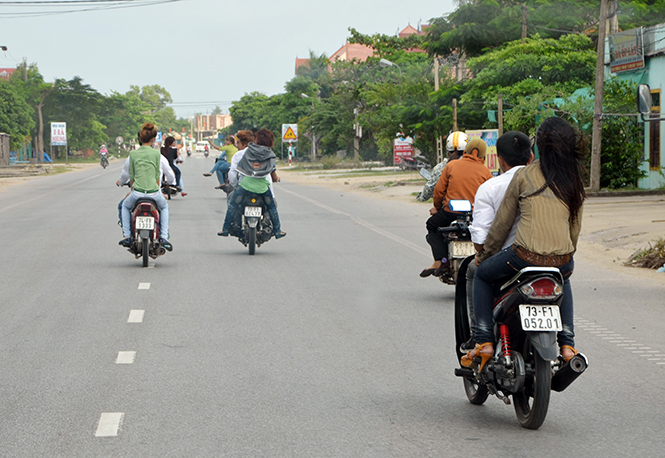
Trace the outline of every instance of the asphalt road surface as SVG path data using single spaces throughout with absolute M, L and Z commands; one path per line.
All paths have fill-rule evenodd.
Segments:
M 121 246 L 116 206 L 127 190 L 115 188 L 121 163 L 38 179 L 0 190 L 0 413 L 0 457 L 601 457 L 664 456 L 665 397 L 664 284 L 604 270 L 597 265 L 578 261 L 573 281 L 576 311 L 577 348 L 587 354 L 591 367 L 564 393 L 553 393 L 547 420 L 537 432 L 520 428 L 511 407 L 492 397 L 481 407 L 467 402 L 461 380 L 454 377 L 453 289 L 432 278 L 420 279 L 417 274 L 431 262 L 421 208 L 406 203 L 382 200 L 284 181 L 276 185 L 282 227 L 289 235 L 259 247 L 254 257 L 236 239 L 217 237 L 226 208 L 224 193 L 214 190 L 215 179 L 201 176 L 212 166 L 213 158 L 190 157 L 182 167 L 187 196 L 170 200 L 173 251 L 144 267 Z

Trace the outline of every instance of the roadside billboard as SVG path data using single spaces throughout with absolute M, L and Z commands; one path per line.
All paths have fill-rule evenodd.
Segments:
M 51 146 L 67 146 L 66 124 L 65 122 L 51 122 Z
M 644 56 L 643 35 L 643 31 L 642 27 L 636 28 L 610 35 L 609 38 L 610 58 L 611 60 L 610 69 L 612 73 L 616 73 L 643 68 L 645 65 Z
M 394 146 L 393 155 L 394 165 L 400 165 L 403 157 L 413 157 L 414 153 L 413 144 L 413 139 L 409 137 L 398 136 L 394 141 Z
M 496 147 L 496 143 L 498 138 L 498 129 L 488 129 L 486 130 L 475 130 L 465 131 L 470 141 L 473 138 L 479 138 L 485 141 L 488 147 L 486 152 L 485 163 L 495 177 L 499 175 L 499 167 Z

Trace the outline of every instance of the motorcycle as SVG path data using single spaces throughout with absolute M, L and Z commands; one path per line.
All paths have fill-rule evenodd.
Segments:
M 446 236 L 448 245 L 449 258 L 452 271 L 450 275 L 443 275 L 439 277 L 440 282 L 451 285 L 455 285 L 459 276 L 459 272 L 461 264 L 467 257 L 474 255 L 476 250 L 472 241 L 469 229 L 472 219 L 472 207 L 470 201 L 466 200 L 450 200 L 448 204 L 449 209 L 454 212 L 459 212 L 458 218 L 447 227 L 441 227 L 437 230 Z
M 491 393 L 507 404 L 511 405 L 511 396 L 517 418 L 521 426 L 528 429 L 537 429 L 543 424 L 548 410 L 551 391 L 562 392 L 588 368 L 588 359 L 580 352 L 566 363 L 559 354 L 556 335 L 562 327 L 559 309 L 563 296 L 563 278 L 559 269 L 552 267 L 526 267 L 511 278 L 503 280 L 495 287 L 493 315 L 495 320 L 494 335 L 495 354 L 479 372 L 480 357 L 475 359 L 473 368 L 460 367 L 455 369 L 455 375 L 462 378 L 466 395 L 471 404 L 482 405 Z M 455 319 L 456 353 L 459 361 L 463 353 L 460 346 L 470 338 L 466 289 L 466 270 L 473 257 L 468 257 L 461 265 L 457 278 L 455 296 Z
M 400 168 L 402 171 L 409 170 L 418 170 L 422 168 L 429 169 L 430 167 L 429 160 L 428 162 L 427 158 L 421 155 L 414 156 L 401 156 Z
M 106 155 L 102 155 L 101 158 L 100 165 L 105 169 L 109 164 L 108 159 Z
M 233 236 L 238 237 L 239 241 L 249 249 L 249 254 L 254 256 L 257 247 L 266 242 L 273 236 L 273 226 L 265 203 L 261 195 L 251 193 L 244 196 L 242 200 L 239 204 L 240 211 L 231 225 L 229 233 Z M 232 193 L 231 198 L 235 198 Z
M 175 196 L 182 191 L 180 187 L 176 185 L 171 185 L 163 179 L 161 187 L 161 192 L 165 195 L 167 200 L 171 200 L 172 197 Z
M 137 258 L 142 258 L 142 267 L 148 267 L 148 258 L 156 258 L 166 253 L 166 249 L 159 243 L 159 211 L 155 203 L 149 199 L 139 199 L 135 205 L 131 212 L 131 225 L 133 237 L 133 243 L 128 250 Z

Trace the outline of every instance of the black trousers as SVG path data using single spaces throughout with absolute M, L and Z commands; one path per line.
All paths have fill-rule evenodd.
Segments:
M 434 260 L 441 260 L 444 258 L 448 258 L 448 247 L 447 238 L 436 230 L 440 227 L 447 227 L 460 215 L 446 211 L 442 208 L 434 215 L 429 218 L 426 223 L 427 233 L 426 240 L 431 247 Z

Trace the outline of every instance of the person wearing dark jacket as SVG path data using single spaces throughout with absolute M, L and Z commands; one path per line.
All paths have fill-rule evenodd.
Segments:
M 231 224 L 235 218 L 240 203 L 247 194 L 257 194 L 263 197 L 273 224 L 273 235 L 278 239 L 285 236 L 286 232 L 281 231 L 281 226 L 276 204 L 270 189 L 271 182 L 266 178 L 271 175 L 272 181 L 279 181 L 276 172 L 276 157 L 271 148 L 274 144 L 274 135 L 269 129 L 262 129 L 256 133 L 256 143 L 250 143 L 237 165 L 237 171 L 242 176 L 237 188 L 230 197 L 222 231 L 217 234 L 221 236 L 228 237 Z

